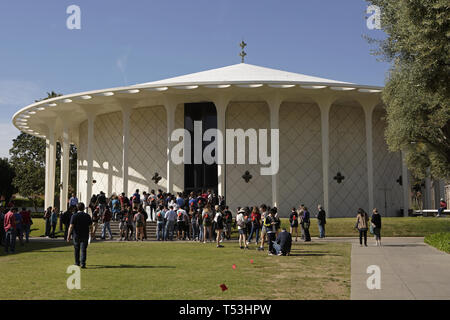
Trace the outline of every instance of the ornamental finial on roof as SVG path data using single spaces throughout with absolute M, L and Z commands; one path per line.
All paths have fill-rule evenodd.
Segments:
M 243 40 L 240 44 L 239 44 L 242 50 L 240 54 L 238 55 L 241 56 L 241 60 L 242 58 L 241 62 L 244 63 L 245 56 L 247 55 L 245 51 L 244 50 L 247 45 Z

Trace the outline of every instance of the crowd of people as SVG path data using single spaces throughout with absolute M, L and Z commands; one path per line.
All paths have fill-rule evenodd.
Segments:
M 13 207 L 8 210 L 4 209 L 0 211 L 0 225 L 3 226 L 0 230 L 0 247 L 2 244 L 5 248 L 5 253 L 15 253 L 16 243 L 16 239 L 18 238 L 21 246 L 24 246 L 24 244 L 29 242 L 29 238 L 31 226 L 33 223 L 31 216 L 31 212 L 24 207 L 20 212 L 17 207 Z
M 269 255 L 289 255 L 292 242 L 300 239 L 306 242 L 311 242 L 310 230 L 311 216 L 309 209 L 303 204 L 297 208 L 293 207 L 289 216 L 289 231 L 282 227 L 278 209 L 264 204 L 247 207 L 238 207 L 234 213 L 225 203 L 225 199 L 210 190 L 196 192 L 171 194 L 153 190 L 149 193 L 137 190 L 129 197 L 124 193 L 107 197 L 104 192 L 92 196 L 86 211 L 91 218 L 89 241 L 96 240 L 97 228 L 102 227 L 100 239 L 113 239 L 111 228 L 111 221 L 119 221 L 120 241 L 148 241 L 147 226 L 148 221 L 156 222 L 156 241 L 190 240 L 202 243 L 215 242 L 218 248 L 223 247 L 224 241 L 231 240 L 232 229 L 237 229 L 239 246 L 243 250 L 248 249 L 253 242 L 258 250 L 263 251 L 267 243 Z M 24 208 L 19 212 L 15 207 L 8 211 L 0 212 L 0 217 L 3 226 L 0 239 L 5 246 L 5 251 L 14 252 L 16 237 L 22 244 L 29 241 L 30 226 L 33 222 L 29 211 Z M 70 227 L 73 215 L 79 212 L 79 201 L 73 193 L 68 202 L 68 210 L 60 213 L 58 208 L 47 207 L 44 214 L 45 224 L 45 236 L 54 239 L 59 219 L 59 231 L 64 231 L 64 240 L 70 237 Z M 369 223 L 368 214 L 359 208 L 355 227 L 359 230 L 360 245 L 367 245 L 367 230 L 374 234 L 377 245 L 381 245 L 381 217 L 375 208 Z M 318 205 L 316 215 L 320 239 L 325 237 L 326 214 L 321 205 Z

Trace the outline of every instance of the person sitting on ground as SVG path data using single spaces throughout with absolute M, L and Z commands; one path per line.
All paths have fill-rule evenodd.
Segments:
M 274 244 L 274 248 L 276 252 L 277 255 L 284 255 L 282 256 L 290 255 L 291 248 L 292 242 L 292 237 L 291 233 L 287 232 L 286 228 L 282 228 L 282 230 L 278 235 L 276 240 Z

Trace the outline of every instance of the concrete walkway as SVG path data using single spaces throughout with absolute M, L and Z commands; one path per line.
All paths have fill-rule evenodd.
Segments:
M 358 239 L 352 242 L 351 265 L 351 300 L 410 300 L 414 299 L 425 300 L 450 300 L 450 254 L 442 252 L 424 243 L 422 238 L 397 238 L 383 238 L 383 247 L 376 247 L 372 238 L 368 239 L 369 247 L 360 247 Z M 367 273 L 367 268 L 372 265 L 380 266 L 381 289 L 368 289 L 367 280 L 374 272 Z

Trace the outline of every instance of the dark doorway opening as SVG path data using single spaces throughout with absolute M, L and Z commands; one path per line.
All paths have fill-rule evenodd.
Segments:
M 184 189 L 186 192 L 206 190 L 210 189 L 217 194 L 218 184 L 218 171 L 216 163 L 209 165 L 203 162 L 203 156 L 202 158 L 201 164 L 194 164 L 194 121 L 201 121 L 202 125 L 202 156 L 204 148 L 212 142 L 212 141 L 203 142 L 203 135 L 206 130 L 211 129 L 217 129 L 217 114 L 215 106 L 213 103 L 187 103 L 184 107 L 184 126 L 187 131 L 189 131 L 191 138 L 191 151 L 190 160 L 191 164 L 185 164 L 184 177 Z M 212 155 L 215 156 L 214 152 Z

